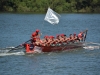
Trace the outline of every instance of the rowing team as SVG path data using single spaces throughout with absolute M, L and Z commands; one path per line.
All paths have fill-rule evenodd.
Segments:
M 65 44 L 79 42 L 85 40 L 84 38 L 86 37 L 86 31 L 88 30 L 83 31 L 85 32 L 80 32 L 77 36 L 74 32 L 74 34 L 70 34 L 70 36 L 68 37 L 64 34 L 60 34 L 55 37 L 53 36 L 44 36 L 44 39 L 40 39 L 40 33 L 39 35 L 40 30 L 37 29 L 36 31 L 32 33 L 31 38 L 31 43 L 34 45 L 46 46 L 50 46 L 54 44 L 54 45 L 58 44 L 67 43 Z

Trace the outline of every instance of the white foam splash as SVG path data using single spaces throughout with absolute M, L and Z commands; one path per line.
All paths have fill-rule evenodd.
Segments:
M 6 53 L 10 50 L 6 49 L 4 50 L 0 50 L 0 53 Z
M 12 46 L 12 47 L 0 48 L 0 53 L 6 53 L 12 49 L 16 48 Z
M 6 47 L 7 49 L 11 49 L 16 47 L 11 46 L 13 47 Z
M 0 53 L 0 56 L 4 56 L 15 55 L 25 55 L 25 53 L 23 52 L 16 52 L 12 53 Z
M 84 43 L 84 47 L 82 48 L 86 49 L 91 50 L 97 49 L 100 49 L 100 43 L 96 43 L 91 42 L 87 43 Z
M 99 45 L 100 47 L 100 43 L 96 43 L 90 42 L 90 44 Z
M 82 48 L 92 50 L 96 49 L 100 49 L 100 47 L 98 46 L 86 46 Z

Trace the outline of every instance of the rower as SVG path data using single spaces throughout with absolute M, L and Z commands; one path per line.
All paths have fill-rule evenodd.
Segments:
M 35 34 L 33 34 L 30 41 L 31 41 L 30 46 L 31 48 L 29 49 L 33 50 L 35 45 L 36 39 Z
M 51 46 L 55 46 L 56 42 L 55 38 L 54 40 L 55 37 L 54 36 L 50 36 L 50 40 L 51 40 L 50 44 Z
M 42 39 L 42 44 L 40 45 L 45 46 L 48 44 L 46 44 L 48 41 L 49 36 L 46 35 L 46 37 L 45 35 L 43 41 Z
M 39 39 L 40 39 L 40 33 L 39 35 L 40 30 L 37 29 L 36 31 L 32 33 L 32 38 L 35 37 Z
M 86 35 L 87 30 L 86 30 L 82 32 L 81 31 L 78 35 L 79 40 L 80 38 L 80 41 L 83 41 Z
M 52 36 L 48 36 L 47 40 L 48 38 L 48 40 L 46 44 L 46 45 L 50 46 L 50 44 L 52 41 Z
M 77 35 L 76 34 L 75 32 L 73 35 L 74 42 L 79 42 L 80 41 Z
M 73 35 L 71 33 L 69 36 L 69 40 L 72 44 L 73 42 Z
M 61 36 L 61 34 L 60 34 L 56 36 L 56 40 L 57 46 L 61 45 L 63 41 L 61 40 L 63 40 Z
M 36 31 L 32 33 L 31 38 L 31 45 L 32 43 L 35 47 L 35 45 L 39 45 L 40 35 L 39 34 L 40 30 L 37 29 Z
M 65 34 L 60 34 L 60 39 L 62 43 L 65 42 Z
M 80 32 L 78 35 L 79 40 L 82 41 L 83 41 L 83 32 Z
M 66 44 L 68 44 L 68 39 L 66 35 L 63 36 L 64 40 L 63 42 Z

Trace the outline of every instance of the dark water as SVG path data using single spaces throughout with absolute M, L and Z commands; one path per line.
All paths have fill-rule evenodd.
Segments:
M 52 53 L 54 52 L 48 53 L 44 53 L 29 55 L 24 54 L 24 52 L 20 52 L 20 50 L 19 48 L 19 52 L 13 53 L 0 53 L 0 75 L 100 75 L 100 34 L 100 14 L 61 14 L 60 23 L 57 25 L 52 25 L 44 21 L 45 14 L 16 14 L 4 13 L 0 13 L 0 49 L 4 48 L 14 46 L 14 47 L 30 39 L 30 37 L 31 33 L 37 29 L 41 29 L 40 30 L 42 33 L 41 39 L 45 35 L 53 35 L 55 36 L 57 34 L 63 33 L 67 34 L 68 37 L 70 33 L 78 33 L 83 30 L 88 29 L 88 34 L 86 40 L 86 42 L 92 42 L 97 47 L 89 46 L 93 47 L 91 51 L 91 49 L 81 49 L 73 51 L 58 52 Z

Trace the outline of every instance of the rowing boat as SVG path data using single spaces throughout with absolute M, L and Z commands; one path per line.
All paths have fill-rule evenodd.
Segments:
M 31 44 L 26 44 L 25 49 L 26 47 L 26 53 L 30 53 L 41 52 L 50 52 L 63 51 L 67 50 L 68 51 L 73 49 L 82 48 L 83 46 L 83 42 L 79 42 L 77 43 L 66 44 L 58 45 L 54 46 L 56 45 L 48 46 L 38 46 L 36 45 L 32 50 L 32 48 Z
M 26 53 L 33 53 L 37 51 L 40 52 L 48 52 L 57 51 L 61 51 L 73 49 L 79 48 L 83 47 L 83 42 L 77 42 L 73 43 L 69 42 L 71 43 L 65 43 L 53 45 L 47 46 L 42 46 L 36 45 L 32 46 L 30 43 L 28 44 L 29 43 L 25 44 Z M 59 17 L 61 16 L 50 8 L 48 8 L 48 10 L 44 19 L 45 21 L 50 22 L 48 23 L 55 25 L 53 24 L 58 24 L 59 22 Z M 84 38 L 86 39 L 86 35 Z M 86 32 L 87 32 L 87 31 L 86 30 Z

